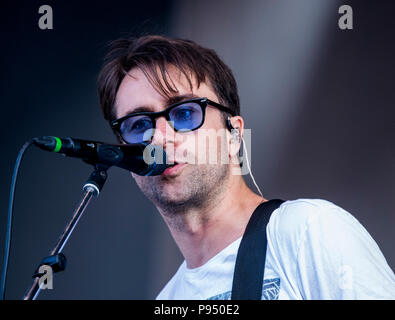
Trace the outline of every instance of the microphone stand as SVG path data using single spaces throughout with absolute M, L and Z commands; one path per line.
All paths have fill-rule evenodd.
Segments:
M 86 182 L 83 187 L 83 196 L 79 204 L 73 214 L 71 221 L 68 223 L 55 246 L 51 252 L 49 257 L 44 258 L 39 266 L 48 265 L 52 268 L 53 272 L 64 271 L 66 264 L 66 258 L 61 252 L 78 222 L 92 198 L 98 196 L 107 178 L 107 171 L 109 167 L 101 164 L 96 164 L 94 170 Z M 38 273 L 38 267 L 33 276 L 34 280 L 32 285 L 26 292 L 22 300 L 36 300 L 41 290 L 40 278 L 44 273 Z

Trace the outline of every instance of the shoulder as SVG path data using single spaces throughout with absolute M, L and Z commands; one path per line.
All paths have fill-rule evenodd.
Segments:
M 318 199 L 299 199 L 285 202 L 272 214 L 267 230 L 269 247 L 279 270 L 283 270 L 292 283 L 293 287 L 300 292 L 303 297 L 310 299 L 365 299 L 394 297 L 394 290 L 395 276 L 385 259 L 377 244 L 364 227 L 347 211 L 329 201 Z
M 301 231 L 307 228 L 310 223 L 327 223 L 333 220 L 342 220 L 351 223 L 357 223 L 356 219 L 349 213 L 335 204 L 327 200 L 321 199 L 304 199 L 290 200 L 283 202 L 278 209 L 274 211 L 269 223 L 269 228 L 288 233 L 295 231 Z
M 358 221 L 347 211 L 335 204 L 327 200 L 321 199 L 303 199 L 285 201 L 278 209 L 273 212 L 268 225 L 268 236 L 272 241 L 280 246 L 286 246 L 296 253 L 302 241 L 308 238 L 318 237 L 320 241 L 340 235 L 342 236 L 349 235 L 351 230 L 355 233 L 367 235 L 366 231 Z
M 314 199 L 300 198 L 302 199 L 291 200 L 285 201 L 275 212 L 274 216 L 277 216 L 281 221 L 290 222 L 297 222 L 306 221 L 312 218 L 323 219 L 329 218 L 336 214 L 344 217 L 347 216 L 352 216 L 349 213 L 337 205 L 327 200 L 321 199 Z
M 333 223 L 342 225 L 355 226 L 361 226 L 358 220 L 350 213 L 341 207 L 327 200 L 321 199 L 302 199 L 285 201 L 274 213 L 272 223 L 276 225 L 278 228 L 285 229 L 284 231 L 292 231 L 288 229 L 304 227 L 314 224 L 324 224 L 329 227 Z
M 329 201 L 321 199 L 298 199 L 284 202 L 278 209 L 274 211 L 268 225 L 267 233 L 273 247 L 283 252 L 286 252 L 295 259 L 304 254 L 313 255 L 319 252 L 331 257 L 332 261 L 336 257 L 340 260 L 347 256 L 350 257 L 362 257 L 370 255 L 382 259 L 383 256 L 377 244 L 361 223 L 351 214 L 342 208 Z

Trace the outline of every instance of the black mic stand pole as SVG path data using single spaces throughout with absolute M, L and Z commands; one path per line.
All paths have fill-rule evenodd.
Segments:
M 84 183 L 83 189 L 84 193 L 79 205 L 75 210 L 71 220 L 67 225 L 54 248 L 51 252 L 49 257 L 44 258 L 39 267 L 42 265 L 48 265 L 52 268 L 53 272 L 64 271 L 66 263 L 66 258 L 61 252 L 72 232 L 92 198 L 98 196 L 107 178 L 107 172 L 108 166 L 97 164 L 94 170 L 85 184 Z M 26 292 L 22 300 L 35 300 L 38 296 L 41 290 L 40 281 L 40 277 L 44 274 L 38 273 L 38 267 L 33 276 L 34 280 L 32 285 Z

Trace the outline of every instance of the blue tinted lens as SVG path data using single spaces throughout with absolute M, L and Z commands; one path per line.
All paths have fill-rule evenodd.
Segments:
M 193 130 L 200 126 L 203 120 L 203 113 L 202 109 L 198 103 L 190 102 L 178 106 L 170 110 L 169 114 L 169 118 L 174 124 L 174 129 L 178 131 L 188 131 Z
M 135 116 L 127 119 L 121 123 L 120 130 L 122 136 L 126 143 L 139 143 L 148 141 L 152 138 L 153 130 L 153 125 L 150 117 L 145 116 Z

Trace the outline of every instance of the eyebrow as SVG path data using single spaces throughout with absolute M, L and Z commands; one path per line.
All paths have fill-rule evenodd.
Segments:
M 199 97 L 193 94 L 186 94 L 182 95 L 172 96 L 167 99 L 165 103 L 166 108 L 171 105 L 175 104 L 182 101 L 192 99 L 199 98 Z M 141 112 L 155 112 L 151 109 L 154 109 L 150 106 L 138 106 L 128 113 L 127 115 L 129 115 Z
M 169 106 L 185 100 L 187 100 L 199 98 L 199 97 L 193 94 L 185 94 L 183 95 L 173 96 L 168 98 L 166 102 L 166 106 Z

